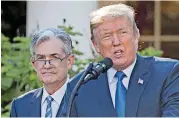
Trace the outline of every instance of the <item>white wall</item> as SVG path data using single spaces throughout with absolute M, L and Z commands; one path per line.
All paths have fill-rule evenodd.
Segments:
M 76 39 L 80 42 L 77 48 L 79 50 L 85 54 L 84 57 L 90 57 L 92 56 L 90 47 L 91 45 L 90 39 L 89 20 L 89 14 L 94 10 L 97 8 L 97 1 L 27 1 L 27 36 L 31 36 L 29 35 L 32 34 L 37 27 L 37 24 L 39 24 L 39 28 L 41 29 L 53 27 L 57 27 L 57 25 L 63 25 L 63 21 L 64 17 L 67 21 L 66 23 L 67 27 L 69 25 L 73 26 L 75 31 L 78 31 L 84 35 L 82 36 L 78 36 L 72 37 L 72 39 Z

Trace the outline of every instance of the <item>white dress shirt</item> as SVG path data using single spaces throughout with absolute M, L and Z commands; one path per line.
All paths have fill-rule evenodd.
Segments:
M 112 101 L 115 108 L 115 101 L 116 87 L 118 79 L 115 77 L 115 75 L 117 71 L 118 70 L 113 69 L 115 68 L 110 68 L 107 72 L 109 87 L 110 90 Z M 136 57 L 133 63 L 127 68 L 121 71 L 126 75 L 123 79 L 122 82 L 126 89 L 128 89 L 128 86 L 131 74 L 135 65 L 136 61 L 136 58 L 138 57 Z
M 57 113 L 59 108 L 64 95 L 67 87 L 68 79 L 67 79 L 64 85 L 58 90 L 53 94 L 49 96 L 51 96 L 53 99 L 53 100 L 51 104 L 52 112 L 52 117 L 56 117 Z M 43 92 L 41 104 L 41 117 L 45 117 L 46 112 L 47 102 L 46 97 L 50 95 L 47 93 L 47 92 L 45 88 L 43 88 Z

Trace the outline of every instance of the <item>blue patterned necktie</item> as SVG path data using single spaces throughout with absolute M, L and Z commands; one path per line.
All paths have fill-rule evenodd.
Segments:
M 52 117 L 52 109 L 51 104 L 53 100 L 54 99 L 50 96 L 49 96 L 45 99 L 47 100 L 47 104 L 46 111 L 45 118 L 49 118 Z
M 125 75 L 123 72 L 119 71 L 117 73 L 116 71 L 115 78 L 116 76 L 118 80 L 116 88 L 115 103 L 115 107 L 118 117 L 125 117 L 125 109 L 126 95 L 126 89 L 123 84 L 122 81 Z

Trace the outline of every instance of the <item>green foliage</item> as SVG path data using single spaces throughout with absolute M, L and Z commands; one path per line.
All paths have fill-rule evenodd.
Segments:
M 152 47 L 148 47 L 148 48 L 143 49 L 145 50 L 139 51 L 138 50 L 138 54 L 142 55 L 143 56 L 162 56 L 163 52 L 162 50 L 157 50 Z
M 69 35 L 74 36 L 79 36 L 77 35 L 81 36 L 83 35 L 79 32 L 73 31 L 73 27 L 71 26 L 65 27 L 67 26 L 57 26 L 57 27 L 65 30 Z
M 1 34 L 1 39 L 2 43 L 1 48 L 1 55 L 2 59 L 1 64 L 1 101 L 2 105 L 1 110 L 2 116 L 6 117 L 10 115 L 9 114 L 10 104 L 13 98 L 18 96 L 28 91 L 41 86 L 41 84 L 38 80 L 36 76 L 36 74 L 33 69 L 30 62 L 30 57 L 29 48 L 30 40 L 29 38 L 21 37 L 17 37 L 13 39 L 13 43 L 10 43 L 9 38 L 4 36 L 5 35 Z

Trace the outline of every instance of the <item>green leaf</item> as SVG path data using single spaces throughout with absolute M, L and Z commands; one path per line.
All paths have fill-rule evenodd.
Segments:
M 2 88 L 4 90 L 6 90 L 11 87 L 12 83 L 13 83 L 13 79 L 9 77 L 3 77 L 1 80 L 2 84 L 1 82 Z
M 73 54 L 79 55 L 83 55 L 83 53 L 77 50 L 74 50 L 73 48 Z
M 2 117 L 9 117 L 10 115 L 11 102 L 8 104 L 3 108 L 2 109 L 1 111 L 7 111 L 4 113 L 5 112 L 1 112 L 2 114 L 1 118 Z
M 7 72 L 6 75 L 7 77 L 18 78 L 19 78 L 21 73 L 23 72 L 21 71 L 20 70 L 16 68 L 17 69 L 12 69 Z
M 24 93 L 25 92 L 21 92 L 17 89 L 8 89 L 2 96 L 1 98 L 3 102 L 6 102 L 14 100 L 12 99 L 14 98 Z

